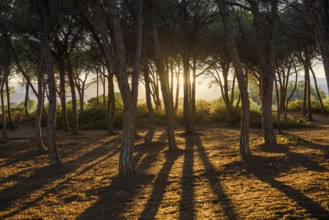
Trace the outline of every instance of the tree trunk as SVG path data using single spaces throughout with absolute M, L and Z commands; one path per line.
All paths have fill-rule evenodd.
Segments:
M 99 104 L 99 74 L 97 70 L 96 72 L 96 105 L 98 108 Z
M 277 118 L 276 116 L 277 124 L 277 129 L 279 134 L 282 134 L 281 126 L 280 121 L 280 117 L 281 113 L 280 111 L 281 107 L 280 100 L 279 90 L 277 80 L 275 80 L 275 90 L 276 94 L 277 108 L 277 116 L 276 114 Z
M 108 68 L 108 106 L 108 132 L 110 135 L 114 133 L 115 117 L 115 97 L 114 92 L 113 73 L 112 73 L 110 68 Z
M 276 144 L 276 140 L 273 126 L 272 111 L 272 102 L 273 86 L 275 75 L 275 41 L 277 32 L 278 14 L 278 0 L 273 0 L 269 2 L 270 6 L 269 9 L 270 11 L 261 12 L 260 9 L 259 2 L 255 0 L 247 0 L 251 6 L 251 11 L 253 15 L 257 38 L 258 55 L 259 59 L 261 80 L 261 87 L 262 117 L 262 121 L 263 133 L 265 144 Z
M 157 31 L 155 27 L 153 27 L 152 34 L 153 46 L 155 57 L 155 61 L 157 69 L 159 73 L 161 87 L 165 108 L 167 120 L 167 129 L 168 139 L 169 149 L 172 150 L 176 150 L 177 146 L 175 138 L 174 127 L 175 129 L 174 115 L 173 106 L 170 98 L 169 89 L 169 85 L 167 81 L 166 80 L 167 77 L 164 75 L 166 74 L 164 65 L 163 60 L 161 56 L 161 51 Z
M 39 150 L 44 151 L 46 150 L 46 147 L 44 145 L 42 137 L 42 126 L 41 121 L 42 123 L 43 102 L 44 99 L 43 94 L 44 96 L 43 87 L 43 74 L 45 71 L 43 67 L 42 60 L 40 63 L 40 69 L 38 73 L 38 100 L 36 114 L 36 119 L 35 123 L 36 127 L 36 134 L 35 139 L 37 144 L 39 148 Z M 43 55 L 40 56 L 43 57 Z M 43 60 L 43 59 L 44 58 L 40 59 Z
M 29 106 L 29 100 L 30 102 L 29 93 L 29 85 L 27 82 L 25 86 L 25 92 L 26 90 L 25 94 L 24 105 L 24 112 L 25 116 L 28 116 L 29 114 L 29 108 L 28 110 Z
M 313 76 L 313 80 L 314 80 L 315 87 L 317 94 L 321 107 L 322 115 L 325 115 L 326 111 L 325 113 L 325 109 L 322 99 L 318 86 L 316 76 L 314 71 L 311 65 L 310 64 L 310 69 Z
M 4 90 L 3 92 L 4 88 L 5 82 L 2 82 L 0 94 L 1 95 L 0 99 L 1 97 L 1 101 L 2 117 L 2 130 L 3 138 L 7 138 L 8 137 L 7 132 L 6 114 L 5 109 L 4 98 L 4 94 L 3 96 Z
M 284 119 L 284 127 L 287 127 L 287 115 L 288 105 L 290 100 L 293 96 L 296 90 L 298 82 L 298 72 L 296 68 L 296 66 L 294 66 L 296 75 L 295 80 L 295 82 L 293 90 L 289 97 L 287 99 L 285 103 L 286 107 L 285 106 Z
M 8 119 L 9 123 L 9 128 L 11 129 L 15 129 L 15 126 L 12 118 L 11 111 L 10 95 L 9 82 L 8 83 L 9 79 L 7 79 L 5 83 L 6 88 L 7 104 Z
M 149 77 L 149 73 L 148 58 L 145 59 L 144 70 L 144 76 L 145 86 L 146 100 L 150 122 L 150 126 L 147 134 L 145 135 L 144 140 L 145 143 L 151 143 L 155 132 L 155 126 L 156 120 L 154 112 L 152 105 L 151 97 L 150 92 L 151 94 L 150 88 Z
M 240 154 L 242 158 L 246 159 L 251 156 L 251 152 L 249 146 L 249 127 L 250 121 L 249 102 L 249 98 L 246 78 L 243 73 L 241 62 L 239 54 L 238 49 L 234 35 L 234 31 L 233 26 L 230 19 L 228 10 L 227 9 L 224 0 L 217 0 L 219 7 L 220 15 L 221 15 L 225 30 L 227 44 L 233 63 L 235 69 L 239 87 L 242 105 L 241 118 L 240 146 Z
M 71 63 L 71 61 L 69 55 L 67 55 L 67 63 L 68 77 L 71 91 L 72 101 L 72 134 L 78 134 L 78 120 L 77 105 L 76 94 L 74 81 L 73 76 L 73 69 Z M 81 103 L 81 100 L 80 101 Z
M 316 40 L 317 40 L 322 57 L 327 83 L 328 88 L 329 90 L 329 16 L 328 12 L 329 8 L 328 9 L 329 4 L 326 1 L 328 0 L 321 0 L 317 1 L 313 0 L 304 0 L 309 17 L 312 24 L 313 30 L 315 34 Z
M 101 76 L 102 85 L 103 91 L 103 95 L 102 93 L 103 99 L 103 106 L 105 109 L 106 105 L 106 76 L 104 75 L 105 76 Z
M 176 91 L 175 104 L 174 106 L 175 116 L 177 116 L 177 113 L 179 105 L 179 98 L 180 82 L 179 77 L 180 75 L 178 71 L 176 74 Z
M 307 116 L 309 121 L 313 121 L 312 115 L 312 111 L 311 94 L 311 90 L 310 75 L 309 71 L 310 61 L 310 57 L 307 55 L 305 62 L 306 62 L 305 65 L 306 63 L 305 70 L 305 75 L 307 79 L 307 94 L 308 112 L 307 110 L 308 115 Z
M 183 59 L 183 73 L 184 81 L 183 85 L 184 89 L 184 94 L 183 111 L 183 115 L 185 130 L 187 132 L 192 132 L 193 130 L 191 122 L 191 112 L 190 105 L 191 107 L 190 98 L 190 75 L 189 60 L 189 56 L 186 54 L 184 54 Z
M 196 62 L 196 58 L 194 55 L 193 60 L 192 77 L 191 94 L 191 125 L 193 129 L 195 123 L 196 117 L 195 119 L 196 103 L 196 77 L 197 79 L 196 70 L 197 69 Z
M 53 68 L 53 62 L 51 50 L 48 39 L 48 1 L 39 0 L 39 4 L 41 5 L 41 19 L 43 27 L 42 34 L 43 34 L 42 43 L 41 49 L 45 52 L 41 53 L 44 55 L 45 68 L 48 76 L 49 102 L 48 117 L 48 124 L 47 131 L 48 139 L 49 143 L 48 148 L 49 157 L 52 165 L 60 165 L 61 163 L 57 152 L 56 137 L 55 133 L 56 129 L 56 86 L 54 73 Z
M 308 86 L 306 85 L 308 85 L 306 72 L 305 71 L 304 80 L 304 94 L 303 99 L 302 112 L 302 116 L 306 116 L 307 97 L 308 91 L 307 93 Z M 304 69 L 306 68 L 304 64 Z
M 60 58 L 58 66 L 59 70 L 60 80 L 60 96 L 61 106 L 62 120 L 62 124 L 64 132 L 69 132 L 68 119 L 67 115 L 66 100 L 65 81 L 65 67 L 64 60 L 61 58 Z

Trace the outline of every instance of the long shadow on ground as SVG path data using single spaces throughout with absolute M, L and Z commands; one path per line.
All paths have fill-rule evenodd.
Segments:
M 235 210 L 231 200 L 224 190 L 223 185 L 222 187 L 222 182 L 220 179 L 220 174 L 218 170 L 216 170 L 216 169 L 210 161 L 205 148 L 202 143 L 200 137 L 201 136 L 197 134 L 192 137 L 191 137 L 195 144 L 197 148 L 197 151 L 199 155 L 204 167 L 205 167 L 205 171 L 204 175 L 208 180 L 210 184 L 212 190 L 215 195 L 216 195 L 217 199 L 216 201 L 212 201 L 213 203 L 217 203 L 219 208 L 218 212 L 223 212 L 227 219 L 239 219 L 239 218 Z
M 166 144 L 162 142 L 155 142 L 154 145 L 150 144 L 142 144 L 135 146 L 136 155 L 134 159 L 136 164 L 137 164 L 136 168 L 138 172 L 125 176 L 117 176 L 111 179 L 110 185 L 101 189 L 97 189 L 97 194 L 100 196 L 97 202 L 83 212 L 77 219 L 91 219 L 95 218 L 100 219 L 106 219 L 125 218 L 125 213 L 128 208 L 137 204 L 132 203 L 143 187 L 150 184 L 155 177 L 154 175 L 148 174 L 143 173 L 143 171 L 149 168 L 156 162 L 156 158 L 158 154 L 162 151 Z M 161 176 L 161 170 L 159 174 Z M 148 213 L 149 215 L 152 213 Z
M 328 211 L 318 203 L 314 201 L 300 191 L 276 179 L 280 174 L 287 173 L 293 168 L 302 166 L 309 170 L 317 172 L 324 172 L 328 170 L 304 155 L 290 151 L 288 145 L 282 145 L 270 146 L 262 145 L 260 150 L 267 152 L 278 153 L 282 153 L 286 156 L 273 156 L 269 157 L 261 156 L 254 156 L 246 162 L 239 161 L 226 165 L 224 171 L 235 172 L 248 176 L 253 175 L 261 181 L 268 184 L 273 188 L 276 189 L 284 194 L 289 198 L 297 203 L 300 207 L 306 211 L 310 218 L 323 219 L 327 219 L 329 215 Z M 248 172 L 243 172 L 244 169 Z
M 0 210 L 3 211 L 13 206 L 17 201 L 21 200 L 25 200 L 30 195 L 34 192 L 41 189 L 46 185 L 66 176 L 66 174 L 73 172 L 79 168 L 83 164 L 88 164 L 83 170 L 78 173 L 81 174 L 86 172 L 90 169 L 97 164 L 95 161 L 99 162 L 103 160 L 108 159 L 118 153 L 118 149 L 111 147 L 109 141 L 101 144 L 95 147 L 90 150 L 86 149 L 90 144 L 83 145 L 83 147 L 79 149 L 76 149 L 76 151 L 83 151 L 83 154 L 61 166 L 45 166 L 34 170 L 33 174 L 28 177 L 21 178 L 17 179 L 19 180 L 16 184 L 1 190 L 0 195 Z M 70 179 L 66 179 L 59 184 L 52 188 L 48 189 L 39 196 L 31 201 L 24 202 L 22 207 L 19 208 L 14 211 L 7 214 L 8 215 L 3 216 L 4 218 L 13 216 L 18 213 L 32 206 L 37 205 L 37 202 L 42 200 L 44 197 L 50 193 L 56 193 L 58 188 Z M 11 177 L 6 180 L 9 180 L 13 177 Z M 117 139 L 119 137 L 114 137 Z

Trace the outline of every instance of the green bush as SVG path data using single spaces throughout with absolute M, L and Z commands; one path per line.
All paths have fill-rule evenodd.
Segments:
M 294 101 L 290 102 L 289 102 L 288 106 L 288 110 L 291 111 L 301 112 L 303 107 L 303 100 L 299 100 L 301 99 L 297 100 Z M 322 113 L 321 105 L 319 101 L 313 100 L 311 100 L 311 105 L 312 113 Z M 327 99 L 323 99 L 323 101 L 324 107 L 326 112 L 328 112 L 329 106 L 329 98 L 325 98 Z

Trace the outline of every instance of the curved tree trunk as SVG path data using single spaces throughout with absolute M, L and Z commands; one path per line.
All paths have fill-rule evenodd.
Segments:
M 39 148 L 39 150 L 43 151 L 47 149 L 45 148 L 42 137 L 42 126 L 41 121 L 42 123 L 43 102 L 44 99 L 43 94 L 44 96 L 43 87 L 43 78 L 44 68 L 42 68 L 43 65 L 41 60 L 41 62 L 40 69 L 38 73 L 38 101 L 37 106 L 35 123 L 36 127 L 36 134 L 35 139 Z M 42 54 L 41 58 L 43 56 Z
M 325 109 L 322 99 L 318 86 L 316 76 L 314 71 L 311 65 L 310 64 L 310 69 L 313 76 L 313 80 L 314 80 L 315 87 L 317 94 L 321 107 L 322 115 L 325 115 L 326 112 Z
M 241 122 L 240 145 L 240 154 L 242 158 L 246 159 L 251 157 L 251 152 L 249 146 L 249 130 L 250 118 L 249 103 L 249 99 L 246 76 L 244 76 L 238 49 L 234 35 L 234 31 L 233 26 L 230 19 L 228 10 L 227 9 L 224 0 L 217 0 L 219 7 L 220 15 L 221 15 L 225 30 L 227 44 L 233 63 L 235 69 L 239 87 L 242 105 L 241 118 Z
M 42 48 L 44 57 L 45 67 L 48 77 L 49 100 L 48 121 L 47 133 L 48 137 L 48 151 L 50 160 L 52 165 L 60 165 L 61 163 L 57 152 L 56 137 L 55 133 L 56 129 L 56 86 L 54 73 L 53 68 L 53 62 L 51 50 L 48 39 L 48 14 L 47 16 L 48 8 L 48 1 L 40 0 L 38 1 L 41 6 L 41 17 L 43 28 L 42 32 L 43 36 L 42 41 Z

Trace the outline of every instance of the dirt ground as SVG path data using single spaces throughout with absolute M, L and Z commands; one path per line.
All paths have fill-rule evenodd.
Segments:
M 142 139 L 137 140 L 134 157 L 137 173 L 127 176 L 118 176 L 118 159 L 120 140 L 120 135 L 109 137 L 102 131 L 83 131 L 77 136 L 58 132 L 58 148 L 63 164 L 59 167 L 49 166 L 47 154 L 41 154 L 31 140 L 35 130 L 25 125 L 8 132 L 10 138 L 0 145 L 0 219 L 179 219 L 323 219 L 329 219 L 329 119 L 321 116 L 316 116 L 315 128 L 285 131 L 284 135 L 278 137 L 279 144 L 275 146 L 264 146 L 262 142 L 260 130 L 251 130 L 251 147 L 254 157 L 249 161 L 241 161 L 238 147 L 239 129 L 212 125 L 199 127 L 198 133 L 186 136 L 181 129 L 177 131 L 177 142 L 180 149 L 174 153 L 167 150 L 165 130 L 158 129 L 152 144 L 143 144 Z M 141 136 L 146 131 L 140 131 Z

